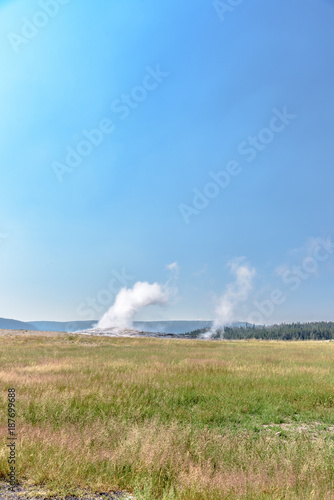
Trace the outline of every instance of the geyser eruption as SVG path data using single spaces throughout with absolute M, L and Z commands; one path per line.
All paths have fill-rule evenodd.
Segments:
M 242 257 L 233 260 L 228 264 L 232 272 L 235 276 L 235 281 L 228 284 L 224 293 L 220 298 L 217 306 L 215 310 L 214 330 L 241 318 L 237 316 L 236 310 L 238 305 L 242 302 L 246 301 L 252 288 L 252 282 L 255 275 L 255 269 L 244 262 L 244 258 Z
M 102 317 L 98 324 L 98 328 L 105 329 L 114 327 L 125 328 L 132 328 L 132 321 L 136 313 L 140 311 L 143 308 L 150 305 L 163 305 L 167 303 L 169 299 L 169 293 L 167 288 L 157 283 L 150 284 L 147 282 L 136 282 L 133 287 L 128 289 L 125 287 L 121 289 L 117 295 L 114 303 Z

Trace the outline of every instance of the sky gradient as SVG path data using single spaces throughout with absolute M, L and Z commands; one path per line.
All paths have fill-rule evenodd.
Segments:
M 238 319 L 245 320 L 278 288 L 287 296 L 265 316 L 265 322 L 334 320 L 334 254 L 329 241 L 334 239 L 333 217 L 334 47 L 334 3 L 326 0 L 245 1 L 220 13 L 211 1 L 194 0 L 190 3 L 139 0 L 87 2 L 19 0 L 0 2 L 1 113 L 0 118 L 2 175 L 0 204 L 1 316 L 24 320 L 77 320 L 101 317 L 123 285 L 131 286 L 138 281 L 169 283 L 173 289 L 170 305 L 160 308 L 152 307 L 142 312 L 136 319 L 213 319 L 219 298 L 226 296 L 229 284 L 234 282 L 233 263 L 242 262 L 254 271 L 250 289 L 237 311 Z M 286 283 L 294 265 L 303 267 L 308 261 L 298 288 Z M 177 267 L 168 270 L 167 266 L 177 261 Z

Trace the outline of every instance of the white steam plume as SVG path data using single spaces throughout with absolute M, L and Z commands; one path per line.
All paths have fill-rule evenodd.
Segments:
M 106 329 L 111 327 L 132 328 L 132 321 L 136 313 L 144 307 L 157 304 L 159 305 L 163 305 L 167 303 L 169 299 L 169 293 L 167 288 L 157 283 L 150 284 L 147 282 L 136 282 L 133 287 L 128 289 L 125 287 L 121 289 L 117 295 L 114 303 L 102 317 L 98 324 L 98 328 Z
M 172 272 L 177 277 L 179 273 L 180 269 L 180 268 L 177 262 L 175 261 L 170 264 L 166 265 L 166 268 Z
M 229 262 L 229 267 L 236 278 L 234 282 L 227 285 L 226 289 L 223 295 L 220 297 L 219 302 L 215 310 L 214 328 L 218 328 L 238 319 L 236 310 L 238 305 L 242 302 L 247 301 L 249 293 L 252 288 L 252 282 L 255 275 L 255 269 L 244 262 L 244 258 L 242 257 Z

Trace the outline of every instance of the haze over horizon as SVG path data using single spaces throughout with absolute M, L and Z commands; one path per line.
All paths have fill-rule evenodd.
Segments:
M 2 140 L 1 161 L 3 168 L 0 208 L 1 317 L 27 321 L 60 321 L 99 320 L 109 311 L 109 317 L 154 321 L 210 318 L 216 322 L 241 321 L 270 324 L 282 322 L 334 320 L 332 313 L 334 297 L 333 169 L 332 165 L 334 62 L 331 54 L 334 43 L 334 6 L 326 0 L 271 3 L 262 1 L 244 2 L 223 13 L 214 1 L 194 0 L 190 6 L 173 3 L 153 4 L 140 0 L 130 0 L 121 4 L 104 0 L 97 5 L 61 0 L 9 0 L 0 4 L 2 79 L 0 83 L 1 106 L 0 127 Z M 122 296 L 133 301 L 124 305 Z M 132 290 L 144 292 L 139 298 Z

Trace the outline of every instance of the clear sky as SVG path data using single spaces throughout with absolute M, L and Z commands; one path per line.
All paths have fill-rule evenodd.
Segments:
M 131 287 L 136 281 L 173 282 L 174 292 L 170 305 L 162 309 L 152 308 L 142 313 L 141 319 L 213 319 L 217 302 L 235 279 L 230 262 L 242 262 L 252 270 L 252 283 L 237 313 L 243 321 L 255 310 L 278 288 L 286 300 L 272 308 L 269 303 L 266 322 L 301 320 L 334 320 L 334 253 L 329 241 L 334 238 L 333 218 L 334 46 L 334 2 L 327 0 L 281 0 L 277 2 L 255 0 L 214 3 L 206 0 L 157 2 L 141 0 L 82 2 L 78 0 L 0 1 L 1 189 L 0 206 L 1 316 L 24 320 L 68 320 L 89 319 L 92 307 L 99 319 L 124 283 Z M 319 251 L 319 238 L 328 245 Z M 172 272 L 165 266 L 177 261 Z

